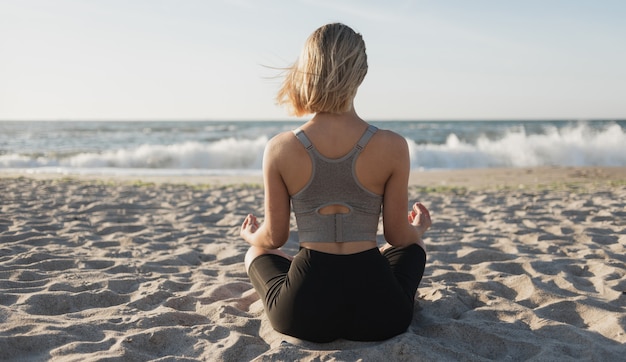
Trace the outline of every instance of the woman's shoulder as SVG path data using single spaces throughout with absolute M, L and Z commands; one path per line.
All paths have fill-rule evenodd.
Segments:
M 382 128 L 378 128 L 376 134 L 385 138 L 392 140 L 404 139 L 404 137 L 394 131 Z
M 384 129 L 378 129 L 373 140 L 377 146 L 386 149 L 397 149 L 399 148 L 404 149 L 408 146 L 405 138 L 399 134 L 393 131 Z
M 277 154 L 292 153 L 302 148 L 300 143 L 292 131 L 284 131 L 273 136 L 267 143 L 266 148 L 267 150 Z
M 283 146 L 287 146 L 298 143 L 297 139 L 294 134 L 294 131 L 284 131 L 275 135 L 268 141 L 268 145 L 273 146 L 271 147 Z

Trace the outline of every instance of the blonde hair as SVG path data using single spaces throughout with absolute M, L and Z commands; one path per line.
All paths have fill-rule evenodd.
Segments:
M 338 23 L 323 25 L 313 32 L 307 40 L 297 61 L 288 69 L 283 83 L 277 95 L 277 100 L 280 105 L 287 104 L 294 115 L 299 116 L 309 113 L 327 112 L 332 113 L 342 113 L 350 110 L 358 88 L 367 73 L 367 58 L 365 45 L 362 36 L 346 25 Z

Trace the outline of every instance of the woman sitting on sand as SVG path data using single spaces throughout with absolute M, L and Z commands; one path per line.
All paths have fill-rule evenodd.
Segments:
M 361 36 L 344 24 L 328 24 L 317 29 L 308 39 L 299 59 L 288 72 L 278 95 L 279 103 L 288 104 L 297 116 L 314 113 L 314 117 L 295 131 L 281 133 L 269 141 L 264 154 L 265 220 L 261 225 L 252 213 L 246 217 L 241 227 L 241 235 L 251 246 L 245 257 L 245 266 L 252 283 L 264 302 L 265 310 L 274 329 L 282 333 L 314 342 L 329 342 L 339 338 L 363 341 L 383 340 L 405 332 L 412 320 L 415 294 L 425 268 L 426 257 L 422 236 L 432 224 L 427 209 L 419 203 L 414 204 L 407 218 L 408 198 L 409 155 L 406 141 L 398 134 L 371 126 L 359 117 L 353 108 L 353 99 L 368 70 L 365 45 Z M 293 258 L 279 250 L 288 240 L 290 219 L 290 200 L 296 217 L 301 250 Z M 376 238 L 381 207 L 386 245 L 378 249 Z

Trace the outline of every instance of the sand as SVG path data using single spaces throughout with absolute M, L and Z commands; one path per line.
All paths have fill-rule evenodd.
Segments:
M 338 341 L 327 344 L 316 344 L 281 335 L 271 329 L 260 302 L 245 273 L 242 260 L 248 245 L 237 236 L 240 222 L 248 212 L 262 213 L 263 192 L 258 177 L 151 178 L 0 174 L 0 360 L 19 361 L 161 360 L 200 361 L 319 361 L 568 360 L 623 361 L 626 348 L 626 168 L 543 168 L 422 172 L 411 176 L 410 197 L 429 206 L 435 224 L 427 234 L 428 265 L 416 298 L 415 317 L 407 332 L 391 339 L 373 343 Z M 296 253 L 295 234 L 284 249 Z M 385 313 L 384 306 L 373 313 Z

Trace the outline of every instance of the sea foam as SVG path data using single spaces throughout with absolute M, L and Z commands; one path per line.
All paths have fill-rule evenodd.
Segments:
M 517 124 L 481 122 L 469 123 L 442 123 L 397 122 L 377 124 L 381 128 L 389 128 L 405 137 L 409 146 L 412 170 L 503 167 L 565 166 L 626 166 L 626 132 L 620 124 L 610 122 L 602 125 L 583 122 L 557 126 L 547 123 L 531 123 Z M 168 133 L 179 129 L 173 124 L 153 137 L 156 132 L 127 135 L 130 124 L 104 138 L 100 133 L 88 140 L 80 139 L 82 145 L 69 147 L 75 139 L 68 135 L 55 146 L 40 147 L 29 151 L 29 147 L 0 150 L 0 169 L 26 169 L 30 172 L 46 172 L 57 169 L 67 172 L 85 172 L 95 169 L 106 172 L 117 173 L 123 170 L 133 170 L 137 173 L 175 170 L 186 173 L 227 172 L 256 172 L 261 170 L 263 151 L 269 139 L 287 126 L 277 124 L 265 126 L 260 121 L 252 126 L 219 131 L 232 133 L 225 137 L 217 137 L 214 130 L 195 132 L 196 127 L 185 133 Z M 92 139 L 99 141 L 98 148 L 88 148 Z M 45 145 L 55 140 L 42 139 L 38 144 Z M 141 142 L 130 143 L 126 141 L 135 139 Z M 121 135 L 125 135 L 124 142 L 118 140 Z M 7 144 L 16 138 L 6 138 Z
M 509 130 L 499 139 L 490 139 L 483 135 L 478 138 L 475 143 L 462 142 L 455 133 L 449 134 L 444 144 L 418 144 L 408 139 L 411 156 L 411 164 L 414 169 L 479 168 L 494 167 L 570 166 L 626 166 L 626 134 L 619 125 L 614 124 L 600 130 L 589 127 L 584 123 L 558 129 L 554 127 L 548 127 L 543 134 L 527 134 L 525 129 Z
M 99 153 L 84 153 L 58 158 L 44 156 L 34 157 L 28 157 L 21 155 L 0 155 L 0 168 L 34 168 L 38 167 L 85 168 L 121 168 L 152 169 L 261 169 L 263 151 L 268 139 L 264 136 L 256 139 L 250 140 L 229 138 L 216 141 L 211 143 L 187 142 L 169 145 L 143 145 L 130 149 L 109 150 Z

